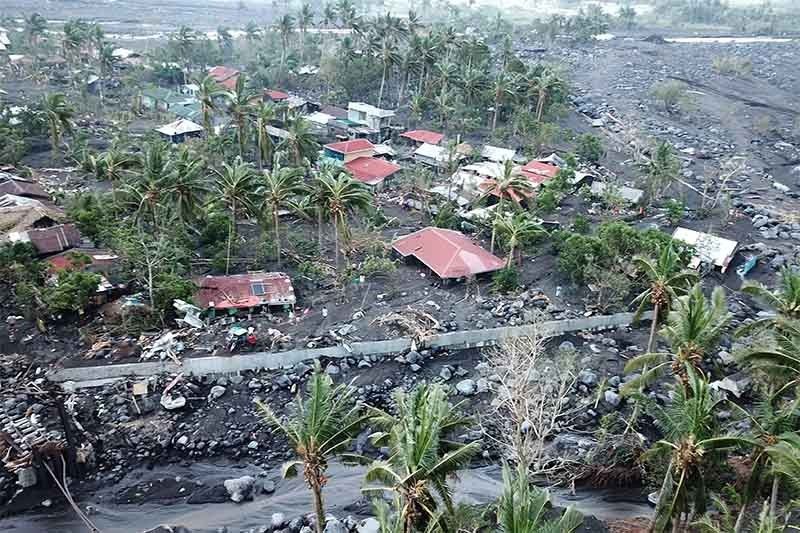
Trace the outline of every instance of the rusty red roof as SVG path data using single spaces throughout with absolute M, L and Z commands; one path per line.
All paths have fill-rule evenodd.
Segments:
M 403 133 L 399 136 L 419 142 L 438 145 L 444 137 L 443 134 L 427 130 L 411 130 Z
M 293 305 L 296 301 L 293 287 L 290 279 L 286 274 L 278 272 L 266 273 L 258 273 L 221 276 L 205 276 L 195 280 L 199 290 L 194 295 L 194 302 L 202 308 L 227 309 L 231 308 L 240 309 L 262 306 Z
M 75 254 L 88 257 L 89 261 L 87 267 L 93 267 L 92 270 L 97 270 L 102 271 L 114 266 L 119 260 L 118 256 L 107 250 L 103 250 L 91 248 L 75 248 L 61 252 L 46 259 L 50 265 L 50 269 L 55 272 L 72 268 L 73 264 L 70 255 Z
M 375 185 L 383 182 L 383 180 L 401 170 L 400 166 L 380 158 L 368 157 L 360 157 L 344 164 L 347 170 L 352 174 L 355 179 L 370 185 Z
M 374 149 L 374 145 L 367 139 L 352 139 L 354 140 L 343 141 L 324 145 L 324 148 L 336 152 L 344 154 Z
M 37 183 L 25 180 L 12 179 L 8 179 L 0 183 L 0 195 L 6 194 L 10 194 L 18 196 L 50 200 L 50 195 Z
M 539 184 L 544 182 L 554 177 L 558 173 L 559 169 L 557 166 L 550 164 L 533 160 L 521 168 L 521 172 L 533 182 Z
M 272 100 L 277 102 L 280 101 L 285 100 L 289 98 L 289 94 L 282 91 L 276 90 L 264 90 L 264 94 Z
M 77 228 L 74 224 L 62 224 L 40 229 L 31 229 L 25 232 L 21 240 L 30 242 L 36 249 L 39 254 L 46 254 L 60 252 L 79 245 L 81 241 L 81 235 Z
M 215 66 L 208 71 L 208 75 L 215 79 L 219 83 L 220 83 L 233 77 L 237 77 L 240 73 L 239 71 L 233 68 L 225 66 Z
M 484 249 L 468 237 L 457 231 L 432 227 L 428 227 L 398 239 L 393 244 L 393 249 L 405 257 L 413 256 L 433 271 L 441 278 L 461 278 L 498 270 L 504 267 L 505 262 Z

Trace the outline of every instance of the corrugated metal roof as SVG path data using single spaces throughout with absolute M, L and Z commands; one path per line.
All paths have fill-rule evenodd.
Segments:
M 285 100 L 289 98 L 289 94 L 282 91 L 276 90 L 265 90 L 264 92 L 265 96 L 269 97 L 272 101 L 280 101 Z
M 697 268 L 701 262 L 710 263 L 720 268 L 723 273 L 726 271 L 738 247 L 738 242 L 682 227 L 675 228 L 672 238 L 694 247 L 695 253 L 690 266 Z
M 215 79 L 219 83 L 220 83 L 233 77 L 238 77 L 240 72 L 236 69 L 230 67 L 224 66 L 215 66 L 208 71 L 208 75 Z
M 393 244 L 393 249 L 405 257 L 413 256 L 424 264 L 442 278 L 461 278 L 498 270 L 504 267 L 505 262 L 487 251 L 460 232 L 440 228 L 428 227 L 398 239 Z
M 57 252 L 61 252 L 79 245 L 81 241 L 81 235 L 77 228 L 74 224 L 63 224 L 40 229 L 31 229 L 21 234 L 17 234 L 15 240 L 26 242 L 30 242 L 39 254 L 49 254 Z
M 558 173 L 559 169 L 557 166 L 534 160 L 523 166 L 521 170 L 523 174 L 535 183 L 540 184 L 554 177 Z
M 50 195 L 37 183 L 20 179 L 8 179 L 0 183 L 0 195 L 5 194 L 13 194 L 11 195 L 33 198 L 40 198 L 50 200 Z
M 196 133 L 201 132 L 205 129 L 198 124 L 186 119 L 181 118 L 171 123 L 156 129 L 158 132 L 171 137 L 172 136 L 190 133 Z
M 259 306 L 292 305 L 296 302 L 294 291 L 290 278 L 286 274 L 278 272 L 271 273 L 258 273 L 221 276 L 207 276 L 194 280 L 199 289 L 194 296 L 195 303 L 201 308 L 234 309 L 250 308 Z
M 355 179 L 370 185 L 375 185 L 381 183 L 384 179 L 401 170 L 401 167 L 395 164 L 379 158 L 369 157 L 360 157 L 344 164 L 345 168 L 352 174 Z
M 507 160 L 513 160 L 516 154 L 514 150 L 487 145 L 484 145 L 481 156 L 492 161 L 499 162 L 504 162 Z
M 324 148 L 336 152 L 344 154 L 374 149 L 374 145 L 367 139 L 352 139 L 354 140 L 343 141 L 324 145 Z
M 427 130 L 412 130 L 403 133 L 399 136 L 419 142 L 426 143 L 434 145 L 438 145 L 444 137 L 443 134 Z

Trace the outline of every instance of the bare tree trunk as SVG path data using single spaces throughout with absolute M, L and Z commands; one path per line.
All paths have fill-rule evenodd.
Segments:
M 491 129 L 493 133 L 495 131 L 499 113 L 499 102 L 495 100 L 495 103 Z
M 317 209 L 318 241 L 319 254 L 322 255 L 323 251 L 323 213 L 322 208 L 318 207 Z
M 229 272 L 232 242 L 235 231 L 236 217 L 236 212 L 235 201 L 231 211 L 231 219 L 229 229 L 228 242 L 226 260 L 226 276 Z
M 647 352 L 652 353 L 654 347 L 657 324 L 659 319 L 660 309 L 660 304 L 654 304 L 652 321 L 651 324 L 650 334 L 647 347 Z
M 775 518 L 777 515 L 777 511 L 778 499 L 780 487 L 780 476 L 777 474 L 775 474 L 773 480 L 771 492 L 770 507 L 770 512 L 772 517 Z
M 340 264 L 339 255 L 339 228 L 337 223 L 334 224 L 335 254 L 335 261 L 336 269 L 338 270 Z
M 379 92 L 378 107 L 380 107 L 381 106 L 387 72 L 387 65 L 384 61 L 381 83 Z
M 322 488 L 318 484 L 312 487 L 313 500 L 316 519 L 315 528 L 317 533 L 323 533 L 325 526 L 325 516 L 323 504 Z

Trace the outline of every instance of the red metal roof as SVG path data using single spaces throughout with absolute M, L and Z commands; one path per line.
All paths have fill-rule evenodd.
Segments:
M 374 145 L 367 139 L 354 139 L 351 140 L 333 143 L 324 145 L 324 148 L 339 153 L 346 154 L 374 149 Z
M 219 83 L 220 83 L 233 77 L 238 77 L 240 72 L 233 68 L 225 66 L 215 66 L 208 71 L 208 75 L 215 79 Z
M 268 96 L 271 100 L 276 101 L 280 101 L 285 100 L 289 98 L 289 94 L 278 90 L 265 90 L 264 92 L 265 96 Z
M 259 273 L 222 276 L 206 276 L 195 280 L 199 290 L 194 295 L 194 302 L 202 308 L 211 308 L 224 309 L 235 308 L 239 309 L 263 306 L 294 304 L 296 300 L 293 287 L 290 279 L 286 274 L 278 272 L 271 273 Z
M 51 270 L 55 272 L 72 268 L 71 254 L 75 254 L 88 257 L 90 262 L 86 265 L 94 270 L 103 271 L 115 265 L 119 258 L 110 251 L 91 248 L 75 248 L 60 253 L 47 258 Z
M 48 254 L 63 251 L 79 245 L 81 241 L 81 236 L 77 228 L 74 224 L 63 224 L 46 228 L 38 229 L 32 229 L 25 232 L 26 238 L 36 249 L 41 254 Z
M 443 134 L 427 130 L 411 130 L 403 133 L 399 136 L 419 142 L 438 145 L 444 137 Z
M 370 185 L 375 185 L 381 183 L 384 179 L 401 170 L 400 166 L 380 158 L 368 157 L 360 157 L 344 164 L 347 170 L 352 174 L 355 179 Z
M 533 160 L 521 168 L 521 172 L 533 182 L 539 184 L 544 182 L 554 177 L 558 172 L 559 168 L 554 165 Z
M 39 184 L 25 180 L 9 179 L 0 183 L 0 195 L 6 194 L 34 198 L 39 198 L 49 200 L 50 196 Z
M 459 232 L 440 228 L 428 227 L 398 239 L 393 244 L 393 249 L 405 257 L 412 255 L 433 271 L 441 278 L 461 278 L 498 270 L 504 267 L 505 262 L 482 248 L 472 240 Z

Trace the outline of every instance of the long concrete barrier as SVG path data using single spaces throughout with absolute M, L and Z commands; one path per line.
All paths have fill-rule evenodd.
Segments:
M 328 347 L 309 349 L 301 349 L 279 352 L 259 352 L 229 356 L 215 356 L 184 359 L 180 365 L 172 361 L 131 363 L 57 369 L 48 373 L 48 378 L 55 382 L 73 381 L 78 382 L 101 380 L 134 376 L 143 377 L 167 373 L 182 373 L 195 376 L 234 373 L 246 370 L 290 368 L 299 362 L 322 358 L 342 358 L 351 356 L 396 354 L 408 351 L 412 346 L 412 338 L 402 337 L 395 339 L 359 342 Z M 545 322 L 541 324 L 458 331 L 436 335 L 426 340 L 424 347 L 462 349 L 496 345 L 507 339 L 532 335 L 535 327 L 546 336 L 556 336 L 574 331 L 597 330 L 630 325 L 633 321 L 633 313 L 615 314 Z M 652 314 L 646 313 L 641 319 L 649 320 Z

